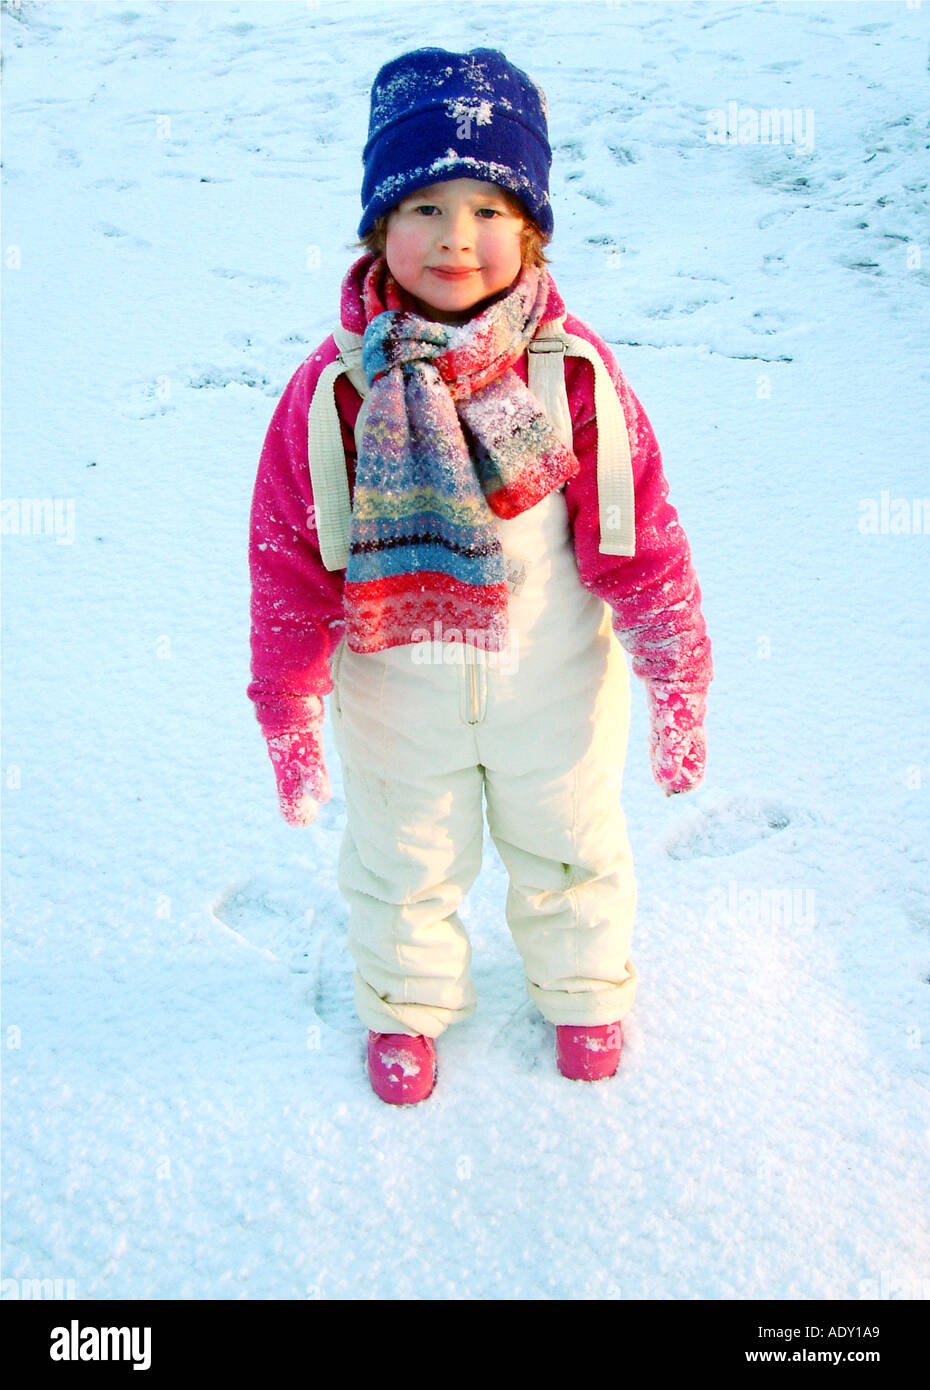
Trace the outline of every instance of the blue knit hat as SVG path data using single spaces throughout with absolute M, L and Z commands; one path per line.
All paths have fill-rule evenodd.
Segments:
M 365 237 L 377 219 L 418 188 L 441 181 L 468 177 L 496 184 L 519 196 L 544 234 L 552 233 L 553 221 L 548 190 L 548 173 L 551 162 L 545 94 L 526 73 L 509 63 L 502 52 L 482 47 L 460 54 L 429 46 L 404 54 L 381 67 L 372 86 L 368 139 L 363 152 L 362 216 L 357 235 Z

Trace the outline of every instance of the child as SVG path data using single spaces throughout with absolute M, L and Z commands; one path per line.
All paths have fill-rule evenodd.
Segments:
M 499 51 L 423 48 L 388 62 L 373 84 L 359 232 L 367 249 L 343 281 L 339 351 L 332 335 L 296 370 L 276 409 L 262 451 L 251 512 L 252 680 L 249 689 L 272 758 L 283 815 L 294 825 L 308 824 L 331 793 L 322 754 L 323 698 L 328 695 L 345 790 L 347 822 L 339 863 L 339 886 L 348 902 L 357 1012 L 369 1031 L 368 1072 L 375 1093 L 390 1103 L 415 1103 L 430 1094 L 436 1077 L 435 1038 L 475 1008 L 468 941 L 456 910 L 481 866 L 484 798 L 489 829 L 509 874 L 506 917 L 523 961 L 529 995 L 556 1029 L 556 1064 L 568 1078 L 592 1080 L 614 1075 L 638 978 L 629 955 L 637 889 L 619 792 L 630 716 L 626 650 L 648 691 L 652 772 L 667 794 L 688 791 L 703 777 L 705 697 L 713 666 L 687 539 L 669 502 L 659 450 L 647 418 L 601 338 L 567 312 L 542 255 L 553 228 L 544 93 Z M 539 397 L 526 384 L 550 350 L 565 350 Z M 363 343 L 362 374 L 352 368 L 351 343 Z M 338 556 L 340 485 L 347 541 Z

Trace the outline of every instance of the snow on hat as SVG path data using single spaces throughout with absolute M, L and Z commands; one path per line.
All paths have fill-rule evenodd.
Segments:
M 552 156 L 548 140 L 546 96 L 526 73 L 509 63 L 501 51 L 482 47 L 459 54 L 428 46 L 402 55 L 381 67 L 372 86 L 368 138 L 363 152 L 362 217 L 357 235 L 365 237 L 377 219 L 418 188 L 454 178 L 469 177 L 503 186 L 521 199 L 545 234 L 552 233 L 553 221 L 548 189 L 548 174 Z

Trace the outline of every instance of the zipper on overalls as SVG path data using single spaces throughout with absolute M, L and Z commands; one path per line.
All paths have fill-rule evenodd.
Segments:
M 467 692 L 467 702 L 468 716 L 466 722 L 472 724 L 479 722 L 481 713 L 480 706 L 479 677 L 477 661 L 479 656 L 476 649 L 470 642 L 463 643 L 465 663 L 465 676 Z
M 478 679 L 477 652 L 473 656 L 471 671 L 471 682 L 472 702 L 473 718 L 471 722 L 477 722 L 479 714 L 479 700 Z
M 476 723 L 478 715 L 477 682 L 474 658 L 474 647 L 467 641 L 464 645 L 467 669 L 467 681 L 469 701 L 468 710 L 469 710 L 467 723 Z

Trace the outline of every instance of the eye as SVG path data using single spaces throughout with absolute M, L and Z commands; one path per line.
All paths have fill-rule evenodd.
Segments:
M 492 207 L 485 207 L 477 210 L 477 215 L 480 216 L 489 215 L 488 221 L 492 218 L 498 217 L 503 215 L 500 210 Z
M 422 213 L 427 216 L 429 213 L 439 211 L 436 205 L 424 204 L 421 204 L 412 206 L 411 210 L 416 213 Z

